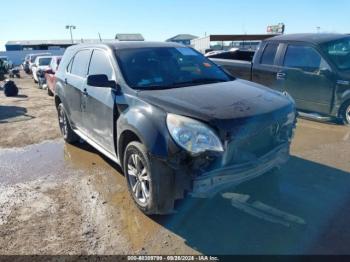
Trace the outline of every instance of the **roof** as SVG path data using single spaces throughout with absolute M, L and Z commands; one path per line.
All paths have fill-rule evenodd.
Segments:
M 133 34 L 116 34 L 115 39 L 121 41 L 143 41 L 145 40 L 143 36 L 141 34 L 137 33 Z
M 179 34 L 166 40 L 166 42 L 177 41 L 182 41 L 191 40 L 199 37 L 189 34 Z
M 322 43 L 347 37 L 349 35 L 344 34 L 340 34 L 320 33 L 309 33 L 307 34 L 289 34 L 276 36 L 272 38 L 268 39 L 271 41 L 297 41 L 308 42 L 316 44 Z
M 18 40 L 16 41 L 9 41 L 5 44 L 6 46 L 13 45 L 29 46 L 38 45 L 49 45 L 53 46 L 58 45 L 72 45 L 72 41 L 70 40 Z M 74 40 L 73 42 L 74 44 L 85 43 L 98 43 L 101 41 L 98 39 L 83 39 L 79 40 Z M 106 39 L 102 41 L 105 42 L 113 42 L 116 40 L 112 39 Z

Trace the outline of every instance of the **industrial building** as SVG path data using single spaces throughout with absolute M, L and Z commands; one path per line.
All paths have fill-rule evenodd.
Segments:
M 191 40 L 198 38 L 198 37 L 193 35 L 187 34 L 179 34 L 175 36 L 166 40 L 166 42 L 173 42 L 185 45 L 189 45 L 191 44 Z
M 257 34 L 253 35 L 209 35 L 204 37 L 191 40 L 191 46 L 200 52 L 205 53 L 209 51 L 218 50 L 228 50 L 232 48 L 238 48 L 242 50 L 255 50 L 261 41 L 271 37 L 276 36 L 276 34 Z
M 22 63 L 24 59 L 27 54 L 44 53 L 42 52 L 48 53 L 54 55 L 62 55 L 67 47 L 77 44 L 84 43 L 93 43 L 123 41 L 144 41 L 143 35 L 139 34 L 116 34 L 115 39 L 92 39 L 68 40 L 26 40 L 8 41 L 5 45 L 6 52 L 0 52 L 0 56 L 6 56 L 14 65 L 18 65 Z
M 124 34 L 126 33 L 120 34 L 121 33 L 117 34 L 116 33 L 115 40 L 120 41 L 143 41 L 145 40 L 143 36 L 141 36 L 143 35 L 138 33 L 130 34 L 131 33 Z
M 19 51 L 42 50 L 40 51 L 47 50 L 53 50 L 64 49 L 72 45 L 82 43 L 97 43 L 102 41 L 99 39 L 81 39 L 79 40 L 72 40 L 74 41 L 68 40 L 26 40 L 12 41 L 8 41 L 5 45 L 6 51 Z M 103 42 L 110 42 L 115 41 L 114 39 L 103 39 Z

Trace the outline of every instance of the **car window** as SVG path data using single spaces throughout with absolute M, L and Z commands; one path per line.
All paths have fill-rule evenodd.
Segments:
M 211 83 L 229 81 L 233 80 L 227 74 L 212 62 L 201 54 L 190 48 L 182 47 L 156 47 L 152 48 L 122 49 L 116 51 L 117 59 L 123 75 L 130 87 L 138 89 L 169 88 L 173 88 Z
M 343 70 L 350 70 L 350 37 L 346 37 L 346 38 L 341 39 L 324 43 L 321 46 L 323 50 L 337 67 L 338 69 Z
M 264 50 L 263 54 L 261 58 L 261 64 L 270 65 L 274 65 L 274 63 L 278 47 L 278 44 L 267 44 Z
M 39 61 L 39 66 L 46 66 L 50 64 L 52 58 L 40 58 Z
M 103 74 L 107 75 L 109 80 L 111 80 L 113 77 L 113 69 L 110 63 L 109 59 L 104 52 L 105 51 L 98 50 L 94 50 L 92 56 L 90 63 L 89 71 L 89 75 L 92 75 Z
M 252 61 L 254 54 L 254 52 L 252 51 L 241 51 L 237 50 L 239 51 L 232 51 L 224 52 L 217 54 L 207 56 L 210 58 L 215 58 L 233 60 Z
M 82 77 L 86 77 L 87 73 L 87 69 L 90 59 L 91 51 L 89 50 L 82 50 L 82 51 L 77 52 L 72 61 L 71 74 L 73 74 Z
M 67 72 L 71 73 L 72 65 L 73 65 L 74 57 L 72 58 L 71 59 L 68 65 L 67 66 Z
M 286 52 L 284 60 L 284 63 L 283 63 L 285 67 L 303 69 L 301 70 L 308 71 L 315 71 L 320 69 L 321 68 L 328 68 L 328 67 L 327 63 L 323 60 L 321 56 L 314 48 L 309 46 L 295 45 L 289 45 Z

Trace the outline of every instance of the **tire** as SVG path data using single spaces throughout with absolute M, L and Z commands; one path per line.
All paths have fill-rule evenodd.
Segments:
M 51 91 L 49 87 L 47 87 L 47 91 L 49 96 L 54 96 L 53 92 Z
M 343 124 L 349 126 L 350 126 L 350 101 L 346 101 L 348 102 L 345 102 L 343 106 L 341 107 L 340 116 Z
M 134 202 L 141 211 L 148 215 L 173 213 L 174 203 L 174 184 L 172 179 L 173 175 L 168 172 L 163 172 L 164 168 L 159 163 L 150 161 L 150 158 L 144 145 L 135 141 L 128 144 L 124 152 L 124 161 L 123 166 L 128 188 Z
M 59 125 L 61 132 L 61 133 L 63 137 L 66 142 L 72 144 L 78 141 L 79 140 L 79 136 L 73 131 L 71 127 L 64 108 L 62 103 L 60 103 L 57 108 Z

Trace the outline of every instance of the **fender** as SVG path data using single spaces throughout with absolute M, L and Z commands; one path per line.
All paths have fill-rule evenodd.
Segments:
M 166 125 L 166 113 L 162 110 L 149 104 L 135 98 L 135 104 L 139 104 L 130 107 L 120 114 L 116 124 L 117 132 L 117 141 L 118 155 L 122 155 L 120 141 L 121 135 L 126 131 L 130 131 L 137 135 L 141 141 L 149 150 L 149 153 L 160 158 L 168 158 L 168 152 L 169 144 L 171 141 Z
M 55 104 L 56 102 L 56 98 L 58 97 L 63 105 L 65 109 L 68 119 L 71 125 L 72 124 L 70 120 L 71 119 L 70 115 L 70 109 L 67 103 L 66 99 L 64 99 L 65 95 L 64 93 L 64 89 L 60 80 L 58 80 L 56 81 L 55 94 Z M 58 105 L 56 103 L 56 109 Z

